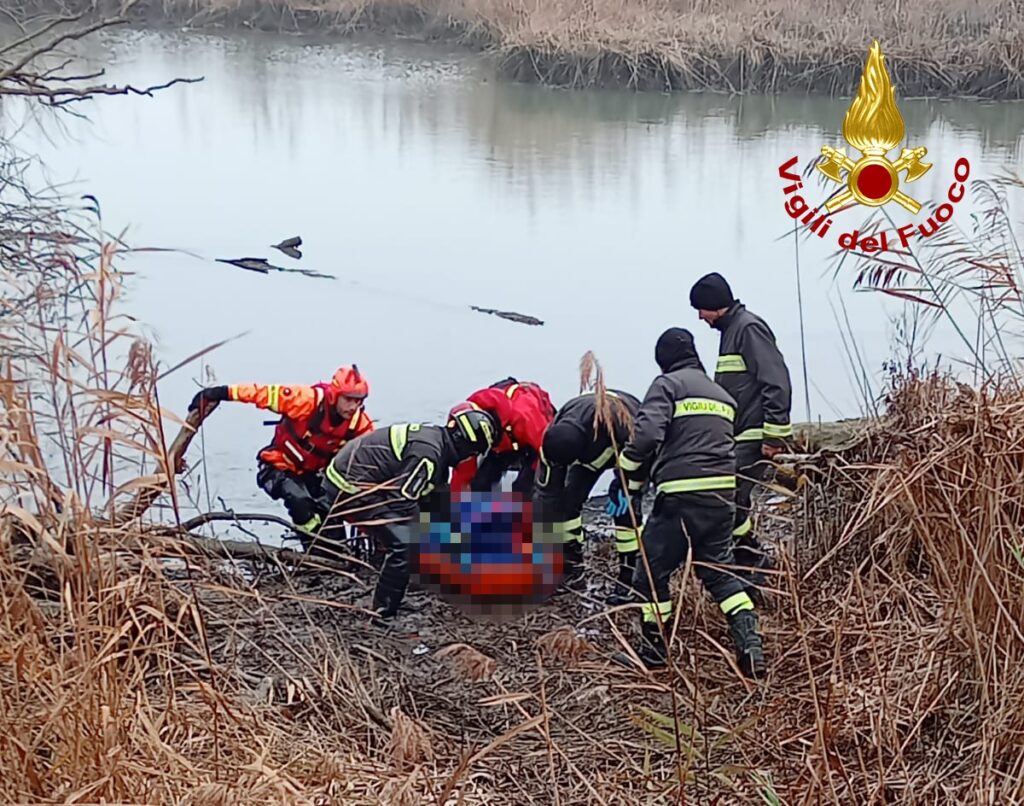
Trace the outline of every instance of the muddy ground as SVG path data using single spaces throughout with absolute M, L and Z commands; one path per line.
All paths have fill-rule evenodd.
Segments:
M 612 528 L 601 497 L 590 500 L 585 511 L 587 591 L 563 592 L 518 619 L 496 621 L 469 615 L 425 590 L 411 589 L 398 618 L 389 627 L 376 626 L 368 615 L 374 572 L 362 569 L 351 578 L 331 572 L 282 573 L 265 568 L 252 583 L 259 604 L 240 609 L 234 596 L 210 609 L 222 617 L 209 622 L 215 663 L 234 671 L 254 697 L 283 704 L 295 699 L 315 704 L 327 675 L 310 673 L 332 666 L 339 691 L 350 698 L 352 719 L 366 722 L 365 741 L 385 755 L 393 751 L 394 709 L 417 720 L 432 738 L 436 758 L 465 759 L 540 714 L 547 715 L 545 731 L 526 730 L 465 771 L 467 787 L 491 803 L 551 802 L 552 775 L 559 781 L 559 803 L 636 803 L 642 793 L 658 802 L 677 788 L 672 736 L 649 720 L 641 727 L 646 708 L 663 715 L 686 711 L 685 725 L 694 719 L 699 700 L 721 732 L 737 727 L 713 703 L 727 701 L 730 715 L 746 701 L 754 713 L 773 700 L 770 688 L 742 681 L 733 668 L 727 624 L 694 580 L 689 580 L 673 651 L 679 669 L 649 673 L 620 666 L 610 659 L 637 635 L 639 612 L 633 607 L 612 612 L 603 602 L 613 583 L 616 566 Z M 688 791 L 722 791 L 714 771 L 737 760 L 725 745 L 693 763 Z M 788 516 L 766 510 L 761 521 L 773 524 L 774 540 L 784 540 Z M 767 650 L 774 653 L 770 611 L 764 615 Z M 342 729 L 349 734 L 362 730 L 348 721 Z M 306 705 L 293 705 L 300 720 Z M 383 802 L 407 802 L 390 795 Z

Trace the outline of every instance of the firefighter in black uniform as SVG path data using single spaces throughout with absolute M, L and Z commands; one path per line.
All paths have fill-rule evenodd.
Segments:
M 764 585 L 764 575 L 758 570 L 769 568 L 769 561 L 755 533 L 751 516 L 751 499 L 755 485 L 763 480 L 769 468 L 769 459 L 786 449 L 793 432 L 790 420 L 791 400 L 791 383 L 788 369 L 769 326 L 734 297 L 728 283 L 720 274 L 710 273 L 699 279 L 690 292 L 691 305 L 698 310 L 700 318 L 721 333 L 715 381 L 735 399 L 737 406 L 735 424 L 737 474 L 736 513 L 733 535 L 736 542 L 736 563 L 748 569 L 748 578 L 754 586 Z
M 394 618 L 404 596 L 410 575 L 409 549 L 415 549 L 420 505 L 428 496 L 436 496 L 448 487 L 450 470 L 468 457 L 486 454 L 502 436 L 497 419 L 491 414 L 468 403 L 453 411 L 446 425 L 397 424 L 362 436 L 343 447 L 327 467 L 324 482 L 331 511 L 326 522 L 336 518 L 360 525 L 361 529 L 380 542 L 386 552 L 373 599 L 373 608 L 380 619 Z
M 648 390 L 635 422 L 633 436 L 622 452 L 619 463 L 631 481 L 641 480 L 647 463 L 653 459 L 650 476 L 657 490 L 653 510 L 644 527 L 641 539 L 654 584 L 653 596 L 645 563 L 638 561 L 632 585 L 643 598 L 640 658 L 649 667 L 664 666 L 667 652 L 661 627 L 672 613 L 669 579 L 685 558 L 688 545 L 692 551 L 698 578 L 728 619 L 741 671 L 749 677 L 762 677 L 765 668 L 762 643 L 753 602 L 734 572 L 717 566 L 733 566 L 732 524 L 734 519 L 735 465 L 733 430 L 735 401 L 705 374 L 689 331 L 673 327 L 660 335 L 654 356 L 662 372 Z
M 607 423 L 597 421 L 597 398 L 594 392 L 585 393 L 570 400 L 560 409 L 544 433 L 539 469 L 535 483 L 534 504 L 538 522 L 556 525 L 564 540 L 565 573 L 564 584 L 570 588 L 579 584 L 583 577 L 582 555 L 583 551 L 582 508 L 596 482 L 606 470 L 616 470 L 616 450 L 621 451 L 629 439 L 640 402 L 633 395 L 617 390 L 606 390 L 612 427 L 610 434 Z M 626 603 L 638 551 L 637 532 L 627 506 L 624 501 L 614 518 L 619 570 L 616 588 L 608 602 L 613 605 Z M 632 504 L 638 528 L 642 521 L 642 488 L 632 494 Z M 622 489 L 613 482 L 613 489 Z

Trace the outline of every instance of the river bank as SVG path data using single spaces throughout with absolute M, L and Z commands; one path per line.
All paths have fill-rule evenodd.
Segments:
M 196 28 L 239 27 L 266 31 L 340 33 L 371 31 L 453 41 L 490 54 L 505 78 L 566 87 L 623 87 L 647 90 L 694 90 L 733 93 L 809 93 L 846 96 L 854 93 L 871 39 L 879 36 L 899 97 L 972 97 L 1003 100 L 1024 98 L 1024 9 L 1009 0 L 968 8 L 953 1 L 870 2 L 766 5 L 745 0 L 726 12 L 708 0 L 595 0 L 536 4 L 513 0 L 154 0 L 142 0 L 132 14 L 147 25 L 167 22 Z

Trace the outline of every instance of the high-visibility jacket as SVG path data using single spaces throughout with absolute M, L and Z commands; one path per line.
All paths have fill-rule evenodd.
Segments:
M 556 412 L 548 394 L 543 388 L 533 382 L 518 382 L 512 377 L 472 393 L 467 400 L 494 414 L 498 419 L 503 432 L 501 440 L 492 450 L 496 453 L 518 452 L 524 453 L 535 469 L 542 445 L 544 432 L 554 417 Z M 477 458 L 473 457 L 460 464 L 453 473 L 450 487 L 454 491 L 467 490 L 477 468 Z
M 342 420 L 337 413 L 336 404 L 340 393 L 333 385 L 320 383 L 310 386 L 266 385 L 246 384 L 228 386 L 230 400 L 248 403 L 283 415 L 276 427 L 271 443 L 258 454 L 260 459 L 276 468 L 301 475 L 323 470 L 341 447 L 348 441 L 373 430 L 373 422 L 361 406 L 351 418 Z
M 351 507 L 351 513 L 344 508 L 338 513 L 342 519 L 375 517 L 385 511 L 404 517 L 415 513 L 420 499 L 446 489 L 449 470 L 458 461 L 459 453 L 448 429 L 442 426 L 403 423 L 393 425 L 346 444 L 327 465 L 324 478 L 344 496 L 356 496 Z
M 654 380 L 643 401 L 634 424 L 633 436 L 621 452 L 619 463 L 626 474 L 629 490 L 642 488 L 647 465 L 657 494 L 689 492 L 727 491 L 730 498 L 736 485 L 734 426 L 735 401 L 724 389 L 709 378 L 700 367 L 699 359 L 693 358 L 674 367 Z
M 576 427 L 586 438 L 580 454 L 573 458 L 574 463 L 598 473 L 615 465 L 615 450 L 611 436 L 605 423 L 598 424 L 595 434 L 596 398 L 595 392 L 587 392 L 570 400 L 559 409 L 549 428 L 562 423 L 566 423 Z M 622 403 L 629 415 L 629 422 L 624 422 L 612 413 L 612 430 L 619 452 L 623 449 L 631 436 L 632 424 L 638 413 L 641 401 L 627 392 L 608 389 L 605 393 Z M 541 454 L 541 480 L 552 464 L 550 458 Z
M 735 433 L 737 442 L 753 442 L 762 441 L 779 444 L 781 440 L 792 436 L 793 430 L 790 420 L 791 400 L 791 379 L 784 359 L 776 344 L 774 334 L 764 320 L 747 310 L 738 300 L 713 326 L 721 332 L 719 353 L 714 380 L 736 400 L 737 410 Z

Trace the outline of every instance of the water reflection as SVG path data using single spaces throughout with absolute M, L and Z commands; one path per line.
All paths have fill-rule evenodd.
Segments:
M 131 290 L 133 313 L 153 328 L 164 361 L 173 363 L 214 341 L 248 330 L 250 335 L 217 351 L 209 361 L 220 381 L 315 381 L 339 363 L 356 360 L 371 378 L 372 414 L 383 421 L 438 418 L 463 394 L 511 373 L 545 383 L 559 403 L 578 391 L 577 360 L 586 349 L 596 350 L 612 382 L 642 395 L 653 374 L 653 340 L 668 325 L 690 326 L 709 365 L 717 343 L 686 303 L 689 286 L 705 270 L 720 270 L 732 280 L 737 294 L 772 323 L 794 374 L 794 417 L 805 417 L 793 241 L 778 238 L 789 229 L 776 168 L 795 153 L 808 160 L 826 143 L 837 145 L 847 101 L 804 97 L 752 98 L 601 91 L 571 92 L 498 82 L 477 58 L 410 43 L 327 43 L 268 37 L 119 33 L 91 53 L 113 79 L 156 84 L 170 77 L 204 75 L 205 82 L 144 99 L 117 99 L 91 107 L 92 124 L 72 124 L 76 142 L 36 143 L 58 178 L 83 177 L 79 190 L 100 196 L 107 222 L 139 244 L 184 247 L 208 257 L 271 256 L 265 246 L 297 233 L 305 240 L 303 265 L 339 275 L 336 283 L 251 274 L 178 256 L 137 256 L 130 266 L 140 273 Z M 1020 161 L 1024 105 L 902 101 L 909 141 L 926 145 L 936 167 L 912 188 L 921 200 L 946 192 L 956 157 L 969 156 L 977 177 Z M 835 321 L 840 289 L 828 275 L 832 242 L 801 246 L 806 350 L 813 418 L 857 414 L 860 398 Z M 252 457 L 266 435 L 259 412 L 226 407 L 205 439 L 219 494 L 238 507 L 260 497 L 251 487 Z M 873 295 L 843 294 L 867 370 L 874 374 L 891 350 L 888 315 L 900 308 Z M 195 389 L 199 366 L 167 377 L 161 398 L 184 405 Z M 468 311 L 469 304 L 522 311 L 545 320 L 544 328 L 527 328 Z M 957 341 L 936 327 L 935 350 L 956 355 Z M 856 226 L 853 213 L 832 230 Z

